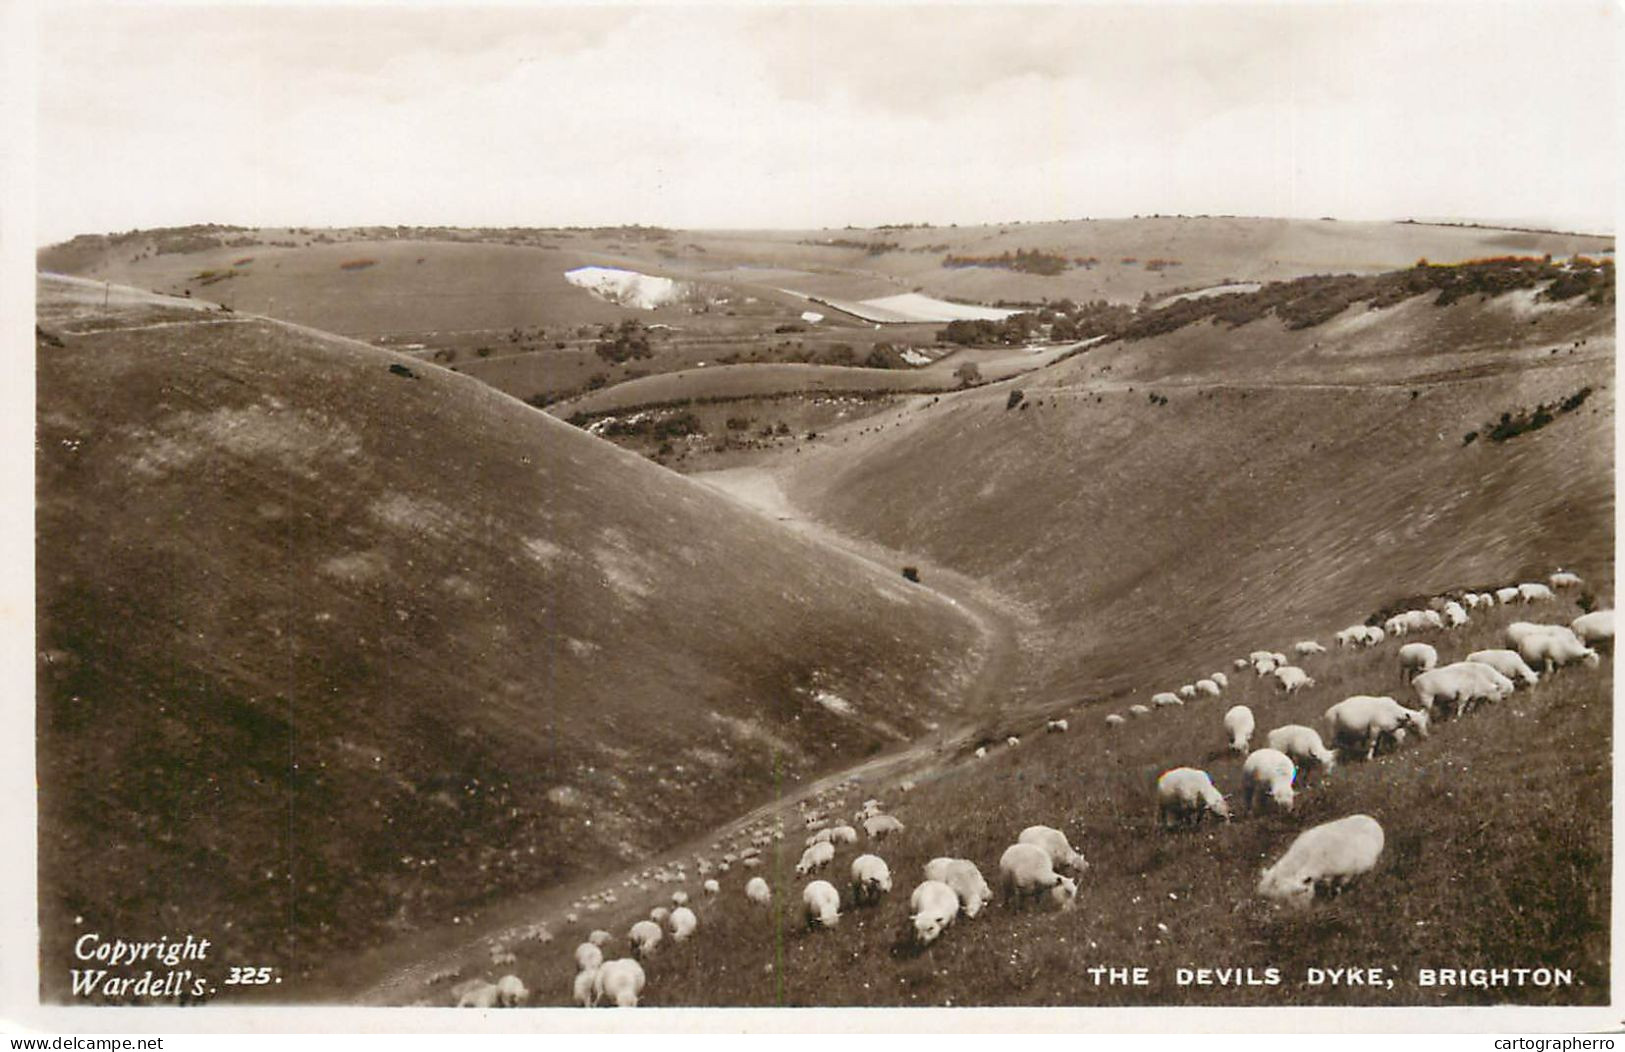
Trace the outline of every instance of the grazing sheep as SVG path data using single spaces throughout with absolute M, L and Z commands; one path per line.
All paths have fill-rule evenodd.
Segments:
M 685 906 L 680 906 L 670 914 L 669 921 L 674 942 L 683 942 L 693 935 L 697 929 L 697 916 L 692 910 Z
M 574 952 L 578 970 L 587 970 L 596 968 L 603 963 L 603 955 L 600 944 L 592 942 L 587 942 L 579 945 Z
M 1221 688 L 1217 682 L 1210 678 L 1204 678 L 1197 681 L 1194 685 L 1197 693 L 1210 697 L 1215 697 L 1220 696 L 1222 692 Z
M 1294 792 L 1292 784 L 1297 772 L 1295 764 L 1285 753 L 1273 748 L 1263 748 L 1250 753 L 1243 764 L 1243 799 L 1245 812 L 1252 813 L 1256 798 L 1263 797 L 1270 799 L 1281 809 L 1289 811 L 1293 808 Z
M 573 924 L 578 922 L 578 914 L 574 912 L 566 912 L 564 919 L 567 924 Z
M 1232 668 L 1238 671 L 1246 669 L 1250 663 L 1247 658 L 1236 658 L 1232 663 Z
M 573 999 L 584 1007 L 596 1007 L 598 996 L 597 983 L 598 967 L 578 971 L 573 981 L 572 989 Z
M 1207 772 L 1189 767 L 1179 767 L 1166 772 L 1158 779 L 1157 787 L 1159 827 L 1199 824 L 1205 815 L 1210 813 L 1227 821 L 1230 819 L 1230 808 L 1223 795 L 1218 792 Z
M 1614 611 L 1609 609 L 1590 612 L 1574 619 L 1569 626 L 1577 638 L 1585 645 L 1595 647 L 1599 646 L 1610 647 L 1614 636 Z
M 1130 714 L 1136 717 L 1142 717 L 1150 714 L 1151 710 L 1146 706 L 1142 704 L 1136 704 L 1130 706 L 1128 710 Z
M 1069 726 L 1067 719 L 1061 719 L 1051 719 L 1046 722 L 1046 730 L 1050 733 L 1067 733 Z
M 611 940 L 612 936 L 608 931 L 600 929 L 595 929 L 588 935 L 588 942 L 597 947 L 601 947 Z
M 1443 614 L 1448 627 L 1453 628 L 1459 627 L 1468 623 L 1469 618 L 1464 608 L 1458 602 L 1450 601 L 1444 607 Z
M 1230 741 L 1230 748 L 1239 754 L 1247 753 L 1251 735 L 1255 728 L 1255 719 L 1250 709 L 1244 705 L 1236 705 L 1226 712 L 1223 719 L 1224 730 Z
M 1318 732 L 1304 725 L 1288 724 L 1270 731 L 1267 737 L 1268 747 L 1287 755 L 1302 769 L 1312 763 L 1318 765 L 1324 770 L 1331 770 L 1336 764 L 1335 753 L 1326 748 Z
M 1088 870 L 1089 864 L 1082 854 L 1073 849 L 1064 833 L 1057 829 L 1040 824 L 1025 828 L 1018 837 L 1017 843 L 1034 845 L 1044 850 L 1050 856 L 1054 868 L 1071 870 L 1080 876 Z
M 985 746 L 977 748 L 974 753 L 974 756 L 979 759 L 987 757 L 987 750 Z
M 633 925 L 627 934 L 635 956 L 645 957 L 654 951 L 663 939 L 663 930 L 655 920 L 640 920 Z
M 808 847 L 795 868 L 797 876 L 803 876 L 815 870 L 821 869 L 833 860 L 835 853 L 834 846 L 826 841 L 814 844 Z
M 1228 689 L 1228 677 L 1222 672 L 1212 672 L 1208 678 L 1216 684 L 1222 689 Z
M 891 815 L 881 814 L 865 820 L 863 824 L 866 833 L 869 838 L 875 840 L 880 840 L 894 833 L 903 831 L 906 827 L 897 819 Z
M 1570 627 L 1559 625 L 1529 625 L 1525 623 L 1516 623 L 1508 628 L 1507 635 L 1523 659 L 1532 667 L 1538 667 L 1547 674 L 1560 666 L 1580 661 L 1595 668 L 1601 661 L 1596 651 L 1586 646 Z M 1513 629 L 1524 629 L 1514 636 Z
M 1017 843 L 1006 849 L 1000 860 L 1000 871 L 1006 899 L 1014 899 L 1018 905 L 1024 905 L 1028 898 L 1037 898 L 1056 889 L 1061 889 L 1059 900 L 1064 910 L 1070 908 L 1076 892 L 1076 883 L 1068 878 L 1056 873 L 1049 853 L 1039 846 L 1028 843 Z
M 712 878 L 704 881 L 702 885 L 702 889 L 706 895 L 711 896 L 717 895 L 720 891 L 720 884 L 716 879 Z
M 1319 890 L 1335 895 L 1351 881 L 1374 868 L 1383 849 L 1385 837 L 1380 824 L 1370 816 L 1357 814 L 1313 827 L 1298 835 L 1283 855 L 1272 865 L 1263 870 L 1257 891 L 1259 895 L 1281 903 L 1307 907 Z
M 672 893 L 671 900 L 674 906 L 686 906 L 689 900 L 689 897 L 685 890 L 679 890 Z
M 1470 653 L 1465 660 L 1489 666 L 1516 684 L 1520 682 L 1527 686 L 1533 686 L 1538 684 L 1539 677 L 1524 661 L 1516 651 L 1505 649 L 1487 649 Z
M 1019 746 L 1021 742 L 1020 738 L 1016 736 L 1009 736 L 1006 740 L 1007 747 L 1013 748 Z
M 1500 588 L 1495 591 L 1495 597 L 1498 602 L 1504 605 L 1519 600 L 1521 596 L 1520 590 L 1518 586 L 1509 586 Z
M 992 899 L 992 892 L 976 865 L 970 860 L 940 857 L 929 861 L 924 868 L 924 876 L 926 880 L 940 881 L 952 888 L 958 897 L 961 910 L 967 918 L 974 919 L 984 905 Z
M 1572 572 L 1559 570 L 1550 575 L 1547 581 L 1551 589 L 1563 589 L 1577 587 L 1583 583 L 1581 578 Z
M 1177 694 L 1181 699 L 1186 700 L 1194 699 L 1197 693 L 1196 687 L 1192 684 L 1186 684 L 1178 688 Z
M 859 904 L 876 902 L 885 894 L 890 892 L 892 884 L 889 868 L 883 859 L 873 854 L 861 854 L 853 860 L 850 870 L 854 902 Z
M 665 922 L 669 916 L 670 911 L 668 907 L 660 906 L 651 909 L 649 918 L 657 924 Z
M 912 792 L 916 787 L 916 783 L 911 780 L 905 780 L 899 784 L 898 788 L 900 792 L 907 793 Z
M 802 898 L 808 928 L 820 927 L 831 928 L 837 925 L 839 918 L 839 893 L 828 881 L 817 880 L 810 883 L 804 888 Z
M 1418 674 L 1436 668 L 1438 661 L 1438 654 L 1436 648 L 1427 643 L 1407 643 L 1399 649 L 1399 662 L 1402 678 L 1413 680 Z
M 1105 718 L 1105 722 L 1108 727 L 1114 728 L 1122 725 L 1127 722 L 1126 718 L 1120 714 L 1116 713 L 1110 713 Z
M 1347 754 L 1362 752 L 1367 760 L 1372 758 L 1379 744 L 1385 741 L 1398 743 L 1400 730 L 1413 726 L 1423 739 L 1428 736 L 1429 719 L 1426 711 L 1406 709 L 1391 697 L 1354 695 L 1328 708 L 1324 716 L 1331 745 Z
M 804 847 L 810 847 L 819 843 L 829 842 L 833 831 L 832 827 L 826 827 L 805 838 Z
M 528 999 L 529 991 L 518 977 L 508 973 L 496 982 L 496 1003 L 498 1007 L 517 1007 Z
M 1159 707 L 1182 706 L 1183 702 L 1176 693 L 1168 692 L 1160 692 L 1152 695 L 1151 702 L 1153 707 Z
M 1527 603 L 1539 601 L 1547 601 L 1555 599 L 1555 595 L 1547 585 L 1539 583 L 1522 583 L 1517 586 L 1519 599 L 1523 602 Z
M 638 961 L 629 957 L 607 962 L 598 969 L 595 985 L 595 999 L 612 998 L 617 1007 L 636 1007 L 645 983 L 645 973 Z
M 1272 661 L 1276 660 L 1277 656 L 1276 652 L 1260 650 L 1251 651 L 1247 656 L 1248 662 L 1255 664 L 1261 661 Z
M 496 984 L 483 980 L 474 980 L 452 991 L 458 996 L 457 1007 L 462 1008 L 491 1009 L 498 1006 L 499 990 Z
M 1314 640 L 1304 640 L 1294 644 L 1294 652 L 1298 657 L 1302 658 L 1326 653 L 1326 648 Z
M 750 879 L 746 885 L 745 892 L 747 899 L 751 902 L 764 907 L 771 904 L 771 892 L 768 883 L 761 877 L 757 876 Z
M 1369 647 L 1379 645 L 1386 639 L 1386 635 L 1382 629 L 1376 626 L 1366 626 L 1362 642 L 1364 646 Z
M 1254 661 L 1252 665 L 1255 675 L 1261 678 L 1274 672 L 1279 664 L 1272 655 Z
M 941 935 L 960 912 L 961 904 L 958 895 L 952 887 L 943 881 L 927 879 L 915 888 L 910 897 L 911 919 L 913 925 L 915 942 L 922 947 L 928 945 Z
M 1286 693 L 1290 694 L 1306 687 L 1313 687 L 1316 681 L 1301 669 L 1294 666 L 1287 665 L 1276 668 L 1273 673 L 1277 683 Z
M 1358 645 L 1363 641 L 1366 625 L 1352 625 L 1334 633 L 1334 639 L 1339 648 L 1346 648 Z

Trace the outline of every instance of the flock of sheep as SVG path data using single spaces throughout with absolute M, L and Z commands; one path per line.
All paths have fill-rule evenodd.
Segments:
M 1241 755 L 1243 808 L 1249 813 L 1267 804 L 1290 811 L 1300 770 L 1331 771 L 1340 753 L 1369 759 L 1381 748 L 1399 746 L 1410 732 L 1426 738 L 1431 720 L 1498 700 L 1563 665 L 1600 662 L 1595 647 L 1612 645 L 1613 610 L 1584 614 L 1567 626 L 1516 622 L 1506 629 L 1508 649 L 1481 650 L 1441 667 L 1435 645 L 1411 641 L 1399 647 L 1398 673 L 1409 681 L 1417 706 L 1410 709 L 1388 695 L 1353 695 L 1325 710 L 1326 738 L 1309 726 L 1290 724 L 1269 731 L 1265 747 L 1249 751 L 1257 723 L 1250 708 L 1236 704 L 1222 718 L 1230 749 Z M 1376 819 L 1358 813 L 1313 827 L 1298 835 L 1258 882 L 1257 894 L 1274 901 L 1305 905 L 1318 893 L 1333 894 L 1375 866 L 1384 846 L 1384 832 Z M 602 951 L 614 936 L 596 929 L 576 949 L 572 1000 L 584 1006 L 636 1006 L 647 981 L 643 964 L 667 938 L 681 944 L 698 933 L 701 919 L 681 887 L 625 933 L 631 955 L 607 961 Z M 801 910 L 809 930 L 836 928 L 842 912 L 842 890 L 818 874 L 833 865 L 839 848 L 860 843 L 859 826 L 870 848 L 906 829 L 877 799 L 866 800 L 848 823 L 835 821 L 828 812 L 859 784 L 850 778 L 797 806 L 806 838 L 795 875 L 813 878 L 800 889 Z M 1018 909 L 1033 903 L 1070 911 L 1088 863 L 1059 829 L 1035 824 L 1021 831 L 998 860 L 1004 902 Z M 1559 570 L 1544 584 L 1520 584 L 1491 592 L 1437 597 L 1424 609 L 1404 611 L 1377 625 L 1355 625 L 1335 634 L 1340 647 L 1372 647 L 1394 637 L 1466 625 L 1472 609 L 1506 603 L 1538 603 L 1582 582 L 1575 574 Z M 921 947 L 936 941 L 958 918 L 975 919 L 994 896 L 978 865 L 968 858 L 938 857 L 926 864 L 910 896 L 912 938 Z M 1205 770 L 1181 766 L 1163 773 L 1155 785 L 1159 828 L 1198 824 L 1207 816 L 1230 820 L 1231 806 Z M 785 817 L 759 819 L 693 862 L 706 903 L 721 897 L 720 875 L 761 867 L 763 849 L 786 838 Z M 848 909 L 875 904 L 893 891 L 893 873 L 884 858 L 870 849 L 853 858 L 848 869 Z M 1313 678 L 1279 652 L 1259 650 L 1234 660 L 1234 669 L 1269 678 L 1286 694 L 1315 685 Z M 452 989 L 457 1005 L 482 1008 L 518 1006 L 530 993 L 511 973 L 496 982 L 474 979 Z M 1133 718 L 1202 697 L 1219 697 L 1230 687 L 1225 672 L 1215 673 L 1128 709 Z M 623 879 L 626 889 L 690 882 L 687 862 L 680 861 Z M 616 892 L 608 888 L 572 903 L 567 922 L 615 903 Z M 749 876 L 744 898 L 755 907 L 770 908 L 774 893 L 763 875 Z M 1292 648 L 1300 661 L 1327 652 L 1319 643 L 1304 640 Z M 493 966 L 515 960 L 502 943 L 491 944 Z M 553 940 L 545 926 L 535 925 L 522 934 L 544 943 Z M 1105 718 L 1109 728 L 1121 727 L 1131 718 L 1115 712 Z M 1046 730 L 1065 734 L 1068 720 L 1050 719 Z

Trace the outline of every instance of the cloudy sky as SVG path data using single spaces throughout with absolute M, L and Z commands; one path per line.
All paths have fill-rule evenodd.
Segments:
M 207 221 L 259 224 L 585 225 L 630 222 L 688 227 L 816 227 L 918 221 L 944 223 L 1184 212 L 1377 218 L 1465 216 L 1612 231 L 1617 143 L 1614 50 L 1620 13 L 1611 3 L 1221 5 L 1217 4 L 586 6 L 275 5 L 53 5 L 39 13 L 37 238 Z

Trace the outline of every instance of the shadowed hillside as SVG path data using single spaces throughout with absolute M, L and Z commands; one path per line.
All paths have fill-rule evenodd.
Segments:
M 333 950 L 462 919 L 489 901 L 632 860 L 745 809 L 783 786 L 922 732 L 974 672 L 980 637 L 965 616 L 926 589 L 781 529 L 706 490 L 456 374 L 324 334 L 128 293 L 101 312 L 101 291 L 42 279 L 38 357 L 38 744 L 44 961 L 67 962 L 74 918 L 129 939 L 190 930 L 212 935 L 222 959 L 270 964 L 295 979 Z M 46 992 L 60 996 L 65 971 L 45 969 Z

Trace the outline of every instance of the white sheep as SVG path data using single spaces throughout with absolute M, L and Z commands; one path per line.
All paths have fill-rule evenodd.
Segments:
M 1191 700 L 1195 698 L 1197 690 L 1194 684 L 1185 684 L 1178 688 L 1177 694 L 1183 700 Z
M 1303 658 L 1326 653 L 1326 648 L 1315 640 L 1304 640 L 1294 644 L 1294 652 L 1299 658 Z
M 1590 612 L 1574 619 L 1569 626 L 1577 638 L 1587 646 L 1611 646 L 1614 636 L 1614 611 L 1610 609 Z
M 1495 593 L 1495 597 L 1498 602 L 1503 605 L 1517 601 L 1522 597 L 1518 586 L 1507 586 L 1496 589 Z
M 452 992 L 457 998 L 457 1007 L 462 1008 L 489 1009 L 498 1007 L 499 991 L 497 984 L 481 979 L 476 979 L 454 988 Z
M 1261 748 L 1249 754 L 1243 764 L 1243 799 L 1245 812 L 1252 813 L 1256 800 L 1261 797 L 1270 799 L 1281 809 L 1291 811 L 1294 800 L 1293 782 L 1297 772 L 1296 766 L 1288 755 L 1273 748 Z
M 529 992 L 518 976 L 508 973 L 496 982 L 496 1003 L 498 1007 L 517 1007 L 522 1004 L 528 999 Z
M 578 970 L 587 970 L 597 968 L 603 961 L 603 955 L 600 943 L 584 942 L 575 949 L 575 958 Z
M 597 947 L 601 947 L 611 940 L 612 936 L 608 931 L 601 929 L 595 929 L 588 935 L 588 942 Z
M 573 999 L 584 1007 L 596 1007 L 598 997 L 597 984 L 598 966 L 578 972 L 574 978 L 572 986 L 572 993 Z
M 1222 690 L 1218 683 L 1210 678 L 1204 678 L 1198 680 L 1194 685 L 1197 692 L 1202 695 L 1210 697 L 1216 697 L 1221 695 Z
M 627 935 L 635 956 L 644 957 L 653 952 L 659 945 L 663 938 L 663 931 L 659 923 L 653 920 L 640 920 L 633 925 Z
M 925 880 L 939 881 L 951 887 L 958 897 L 960 910 L 969 918 L 974 919 L 984 905 L 992 900 L 992 892 L 976 865 L 969 860 L 946 857 L 931 859 L 924 867 Z
M 1218 792 L 1207 772 L 1189 767 L 1179 767 L 1166 772 L 1158 778 L 1157 787 L 1159 826 L 1166 827 L 1184 824 L 1196 825 L 1209 813 L 1228 821 L 1230 817 L 1230 808 L 1223 795 Z
M 1550 587 L 1541 583 L 1522 583 L 1517 586 L 1519 599 L 1523 602 L 1549 601 L 1556 598 Z
M 1150 714 L 1151 710 L 1146 706 L 1142 704 L 1136 704 L 1130 706 L 1128 710 L 1131 715 L 1137 717 L 1142 717 Z
M 1548 576 L 1548 584 L 1553 589 L 1563 589 L 1577 587 L 1583 583 L 1581 578 L 1572 572 L 1560 570 Z
M 1428 737 L 1429 718 L 1426 711 L 1406 709 L 1391 697 L 1381 696 L 1354 695 L 1328 708 L 1324 716 L 1330 744 L 1346 753 L 1362 752 L 1367 760 L 1371 759 L 1379 745 L 1385 741 L 1398 742 L 1401 730 L 1414 727 L 1422 738 Z
M 668 907 L 658 906 L 651 909 L 648 917 L 657 924 L 664 923 L 669 916 L 670 911 Z
M 1302 906 L 1308 905 L 1319 890 L 1335 895 L 1351 881 L 1374 868 L 1383 849 L 1385 837 L 1380 824 L 1370 816 L 1357 814 L 1313 827 L 1298 835 L 1283 855 L 1272 865 L 1262 870 L 1257 894 L 1275 901 Z
M 961 905 L 958 895 L 948 883 L 933 879 L 926 879 L 914 889 L 910 898 L 911 917 L 910 921 L 914 928 L 914 941 L 921 946 L 926 946 L 936 940 L 953 921 L 960 911 Z
M 1507 635 L 1523 659 L 1532 667 L 1538 667 L 1548 674 L 1557 667 L 1576 662 L 1582 662 L 1594 668 L 1601 662 L 1596 651 L 1586 646 L 1570 627 L 1559 625 L 1530 625 L 1526 623 L 1516 623 L 1508 628 Z M 1515 636 L 1513 629 L 1522 629 Z
M 1365 626 L 1364 635 L 1362 642 L 1364 646 L 1369 647 L 1378 645 L 1385 641 L 1386 636 L 1383 630 L 1376 626 Z
M 1230 742 L 1230 749 L 1242 755 L 1248 751 L 1249 742 L 1256 725 L 1254 715 L 1246 705 L 1236 705 L 1227 711 L 1223 718 L 1224 731 Z
M 1222 689 L 1228 689 L 1228 677 L 1221 670 L 1210 674 L 1208 678 L 1216 684 Z
M 1318 732 L 1304 725 L 1289 724 L 1271 730 L 1267 737 L 1268 747 L 1285 754 L 1302 769 L 1312 763 L 1319 765 L 1324 770 L 1335 768 L 1336 760 L 1335 754 L 1327 748 Z
M 880 814 L 867 819 L 863 823 L 865 832 L 870 839 L 880 840 L 894 833 L 903 831 L 906 827 L 895 817 L 885 814 Z
M 1012 735 L 1007 737 L 1006 742 L 1007 747 L 1013 748 L 1019 746 L 1021 742 L 1020 738 Z
M 1247 658 L 1235 658 L 1232 663 L 1232 668 L 1238 671 L 1246 669 L 1250 663 Z
M 850 871 L 854 902 L 859 904 L 876 902 L 892 888 L 891 874 L 885 861 L 876 855 L 866 853 L 856 857 L 851 864 Z
M 703 892 L 709 896 L 714 896 L 720 893 L 720 884 L 715 878 L 705 879 L 702 885 Z
M 805 875 L 816 870 L 821 869 L 833 860 L 835 853 L 834 846 L 826 841 L 813 844 L 805 850 L 795 869 L 796 875 Z
M 1089 864 L 1082 854 L 1073 849 L 1064 833 L 1058 829 L 1042 825 L 1026 827 L 1019 835 L 1016 842 L 1040 847 L 1049 855 L 1055 868 L 1071 870 L 1080 876 L 1089 869 Z
M 645 983 L 645 973 L 638 961 L 630 958 L 623 958 L 607 962 L 597 970 L 595 986 L 595 999 L 612 998 L 617 1007 L 636 1007 Z
M 1272 655 L 1254 661 L 1252 665 L 1253 670 L 1259 678 L 1272 674 L 1279 664 Z
M 1050 733 L 1066 733 L 1069 728 L 1068 720 L 1061 718 L 1059 719 L 1051 719 L 1046 722 L 1046 730 Z
M 1406 643 L 1399 649 L 1399 662 L 1402 678 L 1414 679 L 1418 674 L 1436 668 L 1438 661 L 1438 654 L 1436 648 L 1427 643 Z
M 1116 713 L 1111 713 L 1106 716 L 1104 721 L 1109 728 L 1113 728 L 1121 726 L 1127 722 L 1126 718 L 1120 714 Z
M 673 942 L 683 942 L 693 935 L 697 929 L 697 916 L 692 910 L 685 906 L 680 906 L 672 911 L 669 918 Z
M 683 890 L 677 890 L 672 893 L 671 900 L 674 906 L 684 906 L 688 904 L 689 900 L 688 894 Z
M 1539 680 L 1538 674 L 1534 672 L 1516 651 L 1507 649 L 1487 649 L 1470 653 L 1465 660 L 1489 666 L 1516 684 L 1520 682 L 1527 686 L 1536 686 Z
M 1163 707 L 1182 706 L 1183 702 L 1176 693 L 1168 692 L 1160 692 L 1153 695 L 1151 699 L 1152 706 L 1158 708 Z
M 810 847 L 815 844 L 829 842 L 833 831 L 833 827 L 827 827 L 817 831 L 805 839 L 804 844 L 805 847 Z
M 1288 665 L 1276 668 L 1273 672 L 1277 685 L 1289 694 L 1293 693 L 1306 687 L 1313 687 L 1315 683 L 1314 679 L 1298 667 Z
M 1464 608 L 1458 602 L 1450 601 L 1444 607 L 1443 614 L 1448 626 L 1453 629 L 1469 623 L 1469 618 Z
M 748 900 L 755 904 L 766 907 L 771 904 L 771 892 L 768 884 L 760 875 L 752 878 L 746 883 L 745 892 Z
M 831 928 L 838 924 L 840 898 L 837 890 L 827 880 L 817 880 L 808 884 L 803 890 L 802 898 L 808 928 L 818 927 Z
M 1000 871 L 1006 900 L 1014 899 L 1017 905 L 1024 905 L 1029 898 L 1037 898 L 1053 892 L 1063 909 L 1070 909 L 1075 898 L 1077 884 L 1072 879 L 1055 873 L 1050 854 L 1035 844 L 1017 843 L 1006 849 L 1000 860 Z
M 974 755 L 977 759 L 981 759 L 987 757 L 987 750 L 985 746 L 981 746 L 974 751 Z

